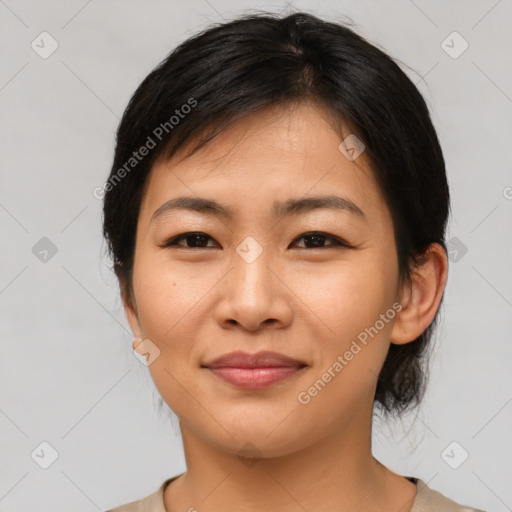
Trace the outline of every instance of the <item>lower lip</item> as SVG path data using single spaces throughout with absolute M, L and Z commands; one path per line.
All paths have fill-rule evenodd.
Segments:
M 226 367 L 214 368 L 209 368 L 211 372 L 225 381 L 231 384 L 239 387 L 257 389 L 269 387 L 290 377 L 304 368 L 286 366 L 286 367 L 241 368 Z

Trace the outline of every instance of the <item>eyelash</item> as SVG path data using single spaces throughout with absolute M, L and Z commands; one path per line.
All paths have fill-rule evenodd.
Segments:
M 305 233 L 296 238 L 292 243 L 309 236 L 320 236 L 332 241 L 334 243 L 330 245 L 322 247 L 314 247 L 312 248 L 302 247 L 300 248 L 309 250 L 314 249 L 325 249 L 336 246 L 348 248 L 352 248 L 353 246 L 338 238 L 323 232 L 315 231 Z M 213 240 L 213 238 L 202 232 L 186 232 L 171 238 L 159 246 L 164 248 L 167 247 L 177 246 L 176 242 L 191 236 L 201 236 L 202 235 L 207 237 L 208 239 Z M 210 247 L 196 247 L 178 246 L 187 249 L 207 249 Z

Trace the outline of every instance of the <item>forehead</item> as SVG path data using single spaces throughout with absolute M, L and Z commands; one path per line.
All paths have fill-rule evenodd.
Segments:
M 349 159 L 346 152 L 340 151 L 340 143 L 352 134 L 348 128 L 341 126 L 341 130 L 334 129 L 322 108 L 312 103 L 268 107 L 238 119 L 191 156 L 187 156 L 187 145 L 169 160 L 156 162 L 149 176 L 140 216 L 150 216 L 165 202 L 173 198 L 185 195 L 221 199 L 224 204 L 231 204 L 234 212 L 248 212 L 252 215 L 259 213 L 263 208 L 275 211 L 276 200 L 284 201 L 290 198 L 334 194 L 343 196 L 365 210 L 382 215 L 387 209 L 364 151 L 354 160 Z

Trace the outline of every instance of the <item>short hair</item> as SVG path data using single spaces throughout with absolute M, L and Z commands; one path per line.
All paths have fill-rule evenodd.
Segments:
M 137 223 L 141 202 L 152 166 L 159 159 L 169 159 L 189 143 L 189 156 L 238 118 L 272 105 L 292 105 L 311 100 L 320 105 L 333 121 L 333 126 L 346 126 L 365 144 L 365 156 L 371 161 L 373 174 L 392 216 L 396 245 L 400 282 L 410 282 L 413 268 L 431 243 L 439 243 L 446 252 L 444 237 L 449 208 L 449 193 L 442 151 L 425 102 L 417 88 L 390 56 L 341 23 L 325 21 L 308 13 L 296 12 L 286 16 L 270 13 L 244 15 L 232 21 L 214 25 L 181 43 L 144 79 L 131 98 L 118 127 L 113 165 L 104 189 L 103 232 L 123 297 L 132 298 L 132 277 Z M 426 353 L 438 315 L 438 310 L 433 321 L 417 339 L 403 345 L 391 344 L 377 382 L 374 402 L 386 413 L 400 414 L 420 402 L 425 388 L 428 359 Z M 137 154 L 145 147 L 146 157 Z

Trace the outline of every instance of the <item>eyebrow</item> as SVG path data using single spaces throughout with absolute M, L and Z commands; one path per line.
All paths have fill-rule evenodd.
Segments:
M 284 202 L 274 201 L 272 212 L 275 217 L 282 217 L 304 213 L 318 209 L 328 209 L 346 211 L 351 213 L 366 220 L 367 218 L 363 210 L 352 201 L 347 198 L 340 197 L 335 195 L 325 195 L 327 196 L 306 197 L 295 199 L 290 199 Z M 214 200 L 198 197 L 180 196 L 167 201 L 158 208 L 153 214 L 150 223 L 165 213 L 178 210 L 194 211 L 200 213 L 224 218 L 230 220 L 234 218 L 235 214 L 233 210 L 228 206 Z

